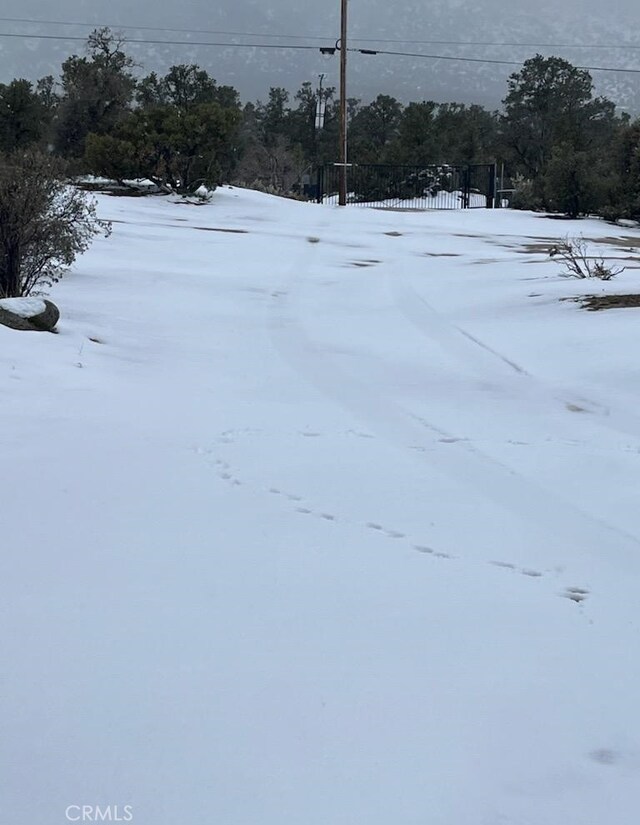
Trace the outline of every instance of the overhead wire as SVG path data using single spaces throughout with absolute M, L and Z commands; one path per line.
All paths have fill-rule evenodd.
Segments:
M 276 49 L 285 50 L 318 50 L 318 46 L 307 44 L 276 44 L 254 43 L 221 42 L 186 40 L 182 40 L 126 38 L 123 44 L 173 45 L 248 48 Z M 13 38 L 87 42 L 87 36 L 33 34 L 0 32 L 0 37 Z
M 383 50 L 376 50 L 351 48 L 347 51 L 351 51 L 374 55 L 387 55 L 420 58 L 454 61 L 512 66 L 521 66 L 523 61 L 511 61 L 487 58 L 477 58 L 443 55 L 428 55 L 423 53 L 413 52 L 406 52 Z M 631 73 L 634 74 L 640 74 L 640 68 L 607 67 L 593 66 L 575 66 L 573 67 L 580 70 Z
M 295 43 L 280 44 L 268 43 L 247 43 L 191 40 L 158 39 L 144 38 L 126 38 L 124 43 L 138 45 L 153 45 L 215 47 L 225 48 L 246 49 L 317 51 L 321 48 L 315 45 Z M 483 64 L 514 66 L 521 66 L 523 61 L 503 60 L 492 58 L 479 58 L 459 56 L 426 54 L 422 52 L 410 52 L 389 50 L 352 48 L 347 51 L 370 55 L 382 55 Z M 40 34 L 9 32 L 0 32 L 0 38 L 11 38 L 86 42 L 86 36 Z M 635 74 L 640 74 L 640 68 L 589 66 L 574 66 L 581 70 Z M 336 42 L 336 46 L 323 48 L 324 53 L 331 53 L 339 49 Z
M 258 37 L 270 39 L 332 41 L 331 35 L 292 34 L 236 31 L 216 29 L 201 29 L 139 25 L 126 25 L 99 23 L 84 21 L 69 21 L 14 17 L 0 17 L 0 23 L 14 23 L 97 28 L 109 28 L 115 31 L 150 31 L 220 35 L 221 36 Z M 640 44 L 619 43 L 581 43 L 553 42 L 549 43 L 508 41 L 413 39 L 374 37 L 350 37 L 350 42 L 391 43 L 401 43 L 415 45 L 487 46 L 496 47 L 603 49 L 630 50 L 640 50 Z

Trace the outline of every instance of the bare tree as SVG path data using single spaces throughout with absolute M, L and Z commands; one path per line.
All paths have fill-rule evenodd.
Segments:
M 27 151 L 0 157 L 0 297 L 18 297 L 38 294 L 58 281 L 77 256 L 86 250 L 96 235 L 109 235 L 111 225 L 97 218 L 95 201 L 71 185 L 66 176 L 64 163 L 36 151 Z

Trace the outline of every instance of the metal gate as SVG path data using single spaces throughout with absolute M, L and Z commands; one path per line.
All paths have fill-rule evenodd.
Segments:
M 445 164 L 417 166 L 355 164 L 347 167 L 347 203 L 352 205 L 396 209 L 444 209 L 493 208 L 496 203 L 496 164 L 485 164 L 454 166 Z M 317 168 L 317 199 L 319 203 L 338 204 L 340 166 L 332 163 Z

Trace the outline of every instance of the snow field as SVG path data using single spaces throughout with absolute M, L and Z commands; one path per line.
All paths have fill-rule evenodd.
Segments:
M 409 213 L 318 207 L 227 187 L 201 207 L 159 199 L 100 198 L 100 216 L 114 220 L 113 236 L 98 241 L 50 296 L 63 310 L 58 337 L 0 330 L 4 427 L 0 438 L 5 478 L 0 575 L 3 590 L 2 799 L 7 823 L 63 824 L 69 804 L 132 805 L 136 823 L 441 825 L 635 825 L 640 774 L 638 627 L 640 414 L 637 410 L 637 311 L 586 312 L 564 298 L 591 293 L 640 290 L 635 268 L 606 284 L 565 280 L 541 249 L 566 234 L 582 234 L 612 255 L 632 233 L 595 221 L 559 222 L 507 210 Z

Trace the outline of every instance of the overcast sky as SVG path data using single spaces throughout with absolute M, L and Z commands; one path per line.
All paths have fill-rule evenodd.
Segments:
M 383 38 L 377 48 L 441 55 L 512 61 L 517 65 L 506 66 L 400 57 L 350 56 L 350 92 L 363 98 L 381 91 L 403 99 L 446 98 L 486 104 L 497 103 L 503 94 L 507 75 L 535 51 L 563 56 L 578 65 L 640 68 L 640 51 L 628 47 L 640 43 L 640 0 L 492 0 L 349 0 L 350 34 L 355 38 Z M 188 28 L 192 33 L 175 31 L 127 30 L 128 37 L 150 40 L 210 40 L 222 42 L 330 46 L 338 34 L 340 0 L 182 0 L 178 3 L 160 3 L 156 0 L 112 0 L 108 3 L 86 0 L 2 0 L 0 18 L 29 18 L 42 21 L 39 25 L 1 19 L 0 34 L 85 37 L 92 25 Z M 307 79 L 315 83 L 319 73 L 326 72 L 329 82 L 337 82 L 337 59 L 322 58 L 317 50 L 281 50 L 130 44 L 129 51 L 146 69 L 162 70 L 177 62 L 198 62 L 222 83 L 236 84 L 244 99 L 264 98 L 272 84 L 294 89 Z M 0 37 L 0 82 L 18 75 L 31 77 L 56 72 L 65 54 L 82 51 L 81 41 Z M 640 75 L 594 73 L 598 89 L 622 101 L 640 96 Z M 413 43 L 405 41 L 472 41 L 531 44 L 524 46 L 479 45 L 459 46 L 440 43 Z M 552 44 L 577 43 L 607 48 L 571 48 Z

